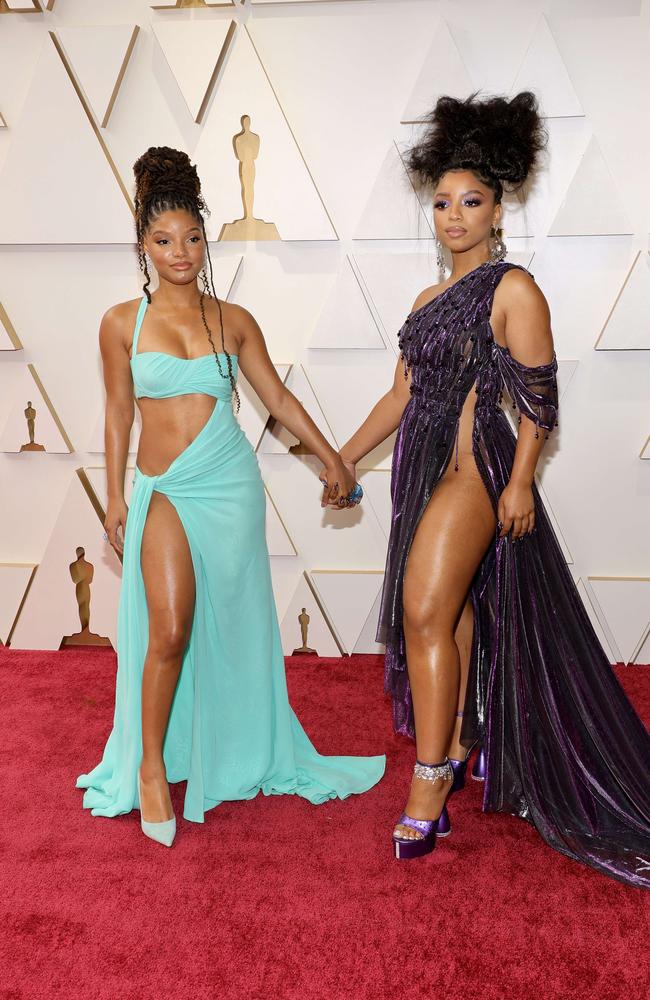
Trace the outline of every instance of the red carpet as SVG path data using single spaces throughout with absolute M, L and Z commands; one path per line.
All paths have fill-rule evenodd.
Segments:
M 2 651 L 1 768 L 3 794 L 0 1000 L 177 1000 L 410 1000 L 424 997 L 439 1000 L 647 1000 L 649 894 L 616 883 L 550 851 L 528 825 L 516 818 L 480 814 L 481 786 L 474 782 L 451 803 L 453 833 L 428 859 L 399 863 L 390 856 L 390 829 L 404 802 L 413 756 L 411 744 L 391 734 L 388 704 L 381 691 L 381 658 L 288 662 L 291 701 L 321 752 L 388 754 L 388 771 L 383 783 L 364 796 L 314 807 L 291 796 L 224 805 L 209 813 L 203 827 L 182 822 L 171 852 L 148 841 L 140 834 L 138 812 L 107 821 L 84 813 L 74 777 L 96 763 L 112 717 L 114 656 L 106 653 Z M 650 718 L 650 668 L 621 669 L 627 691 L 648 722 Z M 179 813 L 182 787 L 172 791 Z

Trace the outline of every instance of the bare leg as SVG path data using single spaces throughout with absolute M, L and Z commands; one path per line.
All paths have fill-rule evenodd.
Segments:
M 495 531 L 496 522 L 489 498 L 470 452 L 462 455 L 458 473 L 451 466 L 440 481 L 418 526 L 409 554 L 404 583 L 404 621 L 409 677 L 413 698 L 418 760 L 427 763 L 440 763 L 448 753 L 460 698 L 461 678 L 461 660 L 456 634 L 465 650 L 469 633 L 467 614 L 461 624 L 471 582 Z M 413 777 L 406 810 L 415 819 L 434 819 L 440 814 L 451 782 L 439 780 L 434 783 Z M 421 836 L 410 828 L 399 826 L 395 830 L 403 837 Z
M 460 676 L 458 706 L 447 756 L 456 760 L 464 760 L 467 754 L 467 748 L 460 743 L 460 735 L 462 723 L 462 717 L 465 701 L 472 647 L 474 623 L 473 609 L 471 599 L 468 598 L 461 614 L 455 634 L 455 640 L 459 653 Z
M 141 810 L 143 818 L 150 822 L 161 822 L 172 818 L 173 812 L 163 759 L 163 744 L 172 702 L 191 629 L 195 599 L 195 578 L 188 541 L 176 510 L 164 495 L 153 492 L 142 539 L 141 562 L 149 616 L 149 642 L 144 665 L 142 685 L 142 733 L 143 753 L 140 771 L 142 784 Z

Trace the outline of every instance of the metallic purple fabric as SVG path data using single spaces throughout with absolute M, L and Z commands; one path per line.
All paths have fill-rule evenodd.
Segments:
M 650 888 L 650 737 L 620 686 L 591 625 L 535 486 L 536 530 L 521 541 L 496 537 L 478 570 L 472 588 L 475 628 L 462 741 L 468 748 L 477 737 L 484 743 L 487 765 L 483 810 L 513 813 L 533 823 L 550 847 L 633 886 Z M 405 409 L 395 445 L 391 485 L 393 513 L 377 640 L 386 643 L 385 687 L 393 699 L 395 731 L 415 735 L 402 625 L 402 591 L 405 565 L 418 522 L 452 455 L 458 420 L 464 400 L 476 382 L 477 390 L 473 436 L 475 459 L 495 511 L 512 469 L 516 440 L 499 402 L 505 389 L 521 412 L 549 431 L 555 426 L 557 414 L 556 362 L 528 369 L 494 341 L 488 320 L 497 282 L 513 265 L 504 262 L 475 269 L 429 303 L 409 315 L 399 335 L 400 348 L 412 374 L 412 396 Z

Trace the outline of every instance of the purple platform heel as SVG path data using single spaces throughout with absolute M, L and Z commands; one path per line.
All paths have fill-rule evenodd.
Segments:
M 475 761 L 471 776 L 475 781 L 484 781 L 486 776 L 486 756 L 483 747 L 481 747 Z
M 435 847 L 437 836 L 446 837 L 451 831 L 447 809 L 444 805 L 439 818 L 431 820 L 417 820 L 403 813 L 397 823 L 406 826 L 421 833 L 421 837 L 410 839 L 393 835 L 392 837 L 396 859 L 410 859 L 419 857 L 429 854 Z M 429 765 L 417 761 L 414 768 L 415 776 L 434 782 L 440 778 L 453 781 L 454 773 L 449 760 L 445 759 L 441 764 Z

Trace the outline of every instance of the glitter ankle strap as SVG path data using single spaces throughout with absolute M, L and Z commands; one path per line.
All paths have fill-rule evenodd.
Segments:
M 414 772 L 415 776 L 421 779 L 433 782 L 439 779 L 448 780 L 453 780 L 454 774 L 448 757 L 442 763 L 430 765 L 417 761 L 414 767 Z

